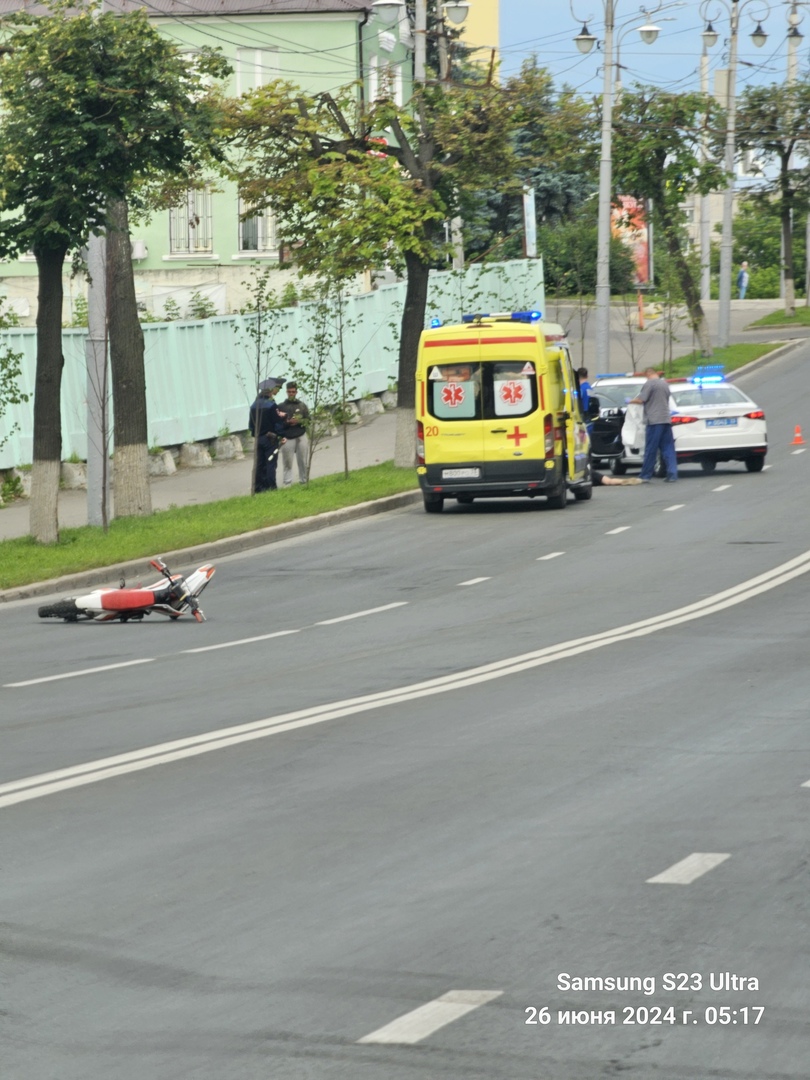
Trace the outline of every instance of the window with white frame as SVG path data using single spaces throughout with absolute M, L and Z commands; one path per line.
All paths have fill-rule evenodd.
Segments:
M 184 204 L 170 209 L 170 255 L 211 255 L 213 251 L 211 192 L 206 190 L 188 190 Z
M 249 205 L 239 200 L 239 253 L 277 254 L 278 248 L 274 215 L 267 209 L 255 210 Z
M 278 50 L 273 48 L 238 48 L 236 70 L 237 94 L 241 95 L 268 83 L 280 76 L 280 69 L 278 57 Z
M 404 102 L 402 70 L 399 64 L 389 62 L 373 55 L 369 61 L 368 77 L 369 81 L 369 101 L 373 102 L 381 98 L 390 99 L 398 106 L 402 106 Z

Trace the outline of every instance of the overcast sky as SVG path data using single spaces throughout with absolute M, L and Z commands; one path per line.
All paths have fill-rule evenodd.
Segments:
M 557 86 L 566 83 L 585 95 L 601 93 L 601 59 L 595 48 L 587 55 L 580 54 L 572 41 L 584 19 L 595 36 L 604 37 L 604 0 L 575 0 L 573 17 L 567 0 L 500 0 L 502 71 L 508 75 L 518 71 L 524 57 L 535 52 L 540 63 L 553 73 Z M 675 91 L 698 90 L 703 23 L 700 14 L 701 2 L 689 0 L 656 14 L 652 21 L 662 29 L 657 42 L 650 46 L 642 44 L 636 29 L 619 30 L 619 60 L 623 66 L 622 83 L 629 88 L 634 81 L 659 85 Z M 772 0 L 770 16 L 766 17 L 766 6 L 755 0 L 747 0 L 740 19 L 738 92 L 748 83 L 780 82 L 785 79 L 787 58 L 788 4 Z M 711 72 L 726 64 L 729 21 L 726 7 L 718 0 L 710 0 L 711 16 L 720 39 L 709 53 Z M 615 0 L 616 26 L 639 25 L 640 0 Z M 798 29 L 805 35 L 798 48 L 799 71 L 807 71 L 810 54 L 810 7 Z M 755 24 L 753 16 L 760 16 L 769 39 L 759 50 L 749 40 Z M 655 7 L 654 0 L 646 6 Z

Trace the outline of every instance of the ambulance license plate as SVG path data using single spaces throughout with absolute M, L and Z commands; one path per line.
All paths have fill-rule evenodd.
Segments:
M 736 426 L 738 421 L 736 417 L 728 417 L 726 418 L 706 419 L 706 427 Z
M 442 479 L 480 478 L 480 468 L 467 467 L 469 468 L 457 468 L 443 469 L 442 474 Z

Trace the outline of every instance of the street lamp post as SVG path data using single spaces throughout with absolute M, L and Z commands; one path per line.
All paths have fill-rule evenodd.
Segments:
M 598 370 L 610 372 L 610 258 L 612 179 L 612 118 L 613 102 L 614 32 L 616 28 L 614 0 L 604 0 L 604 38 L 601 44 L 604 70 L 601 115 L 601 142 L 599 176 L 597 243 L 596 326 L 596 354 Z M 646 22 L 637 28 L 645 44 L 652 44 L 658 36 L 659 28 L 651 23 L 651 16 L 663 8 L 663 2 L 651 11 L 641 9 Z M 583 22 L 581 31 L 573 40 L 582 54 L 589 53 L 598 39 L 588 31 L 587 24 Z M 624 25 L 630 27 L 633 21 L 639 21 L 638 15 Z
M 719 37 L 710 20 L 717 19 L 717 7 L 725 8 L 730 20 L 729 61 L 727 80 L 726 109 L 727 114 L 724 167 L 728 177 L 723 199 L 723 217 L 720 262 L 718 329 L 718 347 L 726 347 L 730 342 L 730 314 L 733 260 L 733 207 L 735 186 L 736 126 L 736 74 L 738 63 L 737 51 L 739 20 L 742 12 L 752 0 L 733 0 L 729 3 L 724 0 L 704 0 L 700 9 L 701 17 L 708 22 L 703 37 L 704 44 L 711 49 Z M 750 39 L 756 47 L 762 47 L 768 38 L 759 19 Z M 765 8 L 765 17 L 771 12 L 766 0 L 753 0 L 760 9 Z M 709 18 L 710 8 L 715 12 Z

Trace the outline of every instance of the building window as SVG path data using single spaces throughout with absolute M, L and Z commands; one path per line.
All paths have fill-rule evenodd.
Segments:
M 251 212 L 251 208 L 240 200 L 239 205 L 239 252 L 245 252 L 267 254 L 277 254 L 278 248 L 274 215 L 268 210 Z
M 211 194 L 209 190 L 189 190 L 184 203 L 170 210 L 170 255 L 209 255 L 213 253 Z
M 236 75 L 238 95 L 244 94 L 270 82 L 279 77 L 280 72 L 277 49 L 238 48 L 237 53 Z
M 369 79 L 369 101 L 373 103 L 378 100 L 392 100 L 396 105 L 401 107 L 404 101 L 402 71 L 401 66 L 381 59 L 377 57 L 370 57 L 368 73 Z

